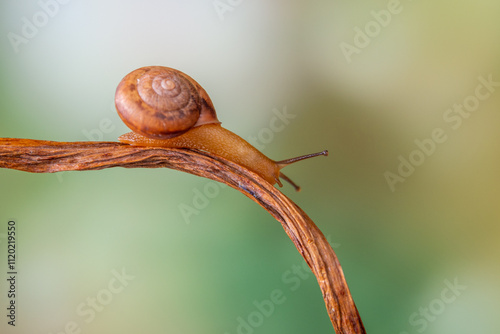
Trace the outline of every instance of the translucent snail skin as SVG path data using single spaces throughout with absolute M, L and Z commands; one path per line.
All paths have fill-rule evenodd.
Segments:
M 258 174 L 273 185 L 277 183 L 281 187 L 280 177 L 294 186 L 296 191 L 301 189 L 281 172 L 282 168 L 292 163 L 320 155 L 328 155 L 327 150 L 320 152 L 281 161 L 275 161 L 267 157 L 241 137 L 222 127 L 217 117 L 213 104 L 205 90 L 193 79 L 180 71 L 171 68 L 159 66 L 150 66 L 137 69 L 125 76 L 119 84 L 115 96 L 115 103 L 119 116 L 132 131 L 119 137 L 119 142 L 140 146 L 198 149 L 212 153 L 245 167 Z

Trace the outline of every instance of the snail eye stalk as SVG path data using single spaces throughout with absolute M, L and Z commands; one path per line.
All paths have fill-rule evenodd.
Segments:
M 325 150 L 324 151 L 316 153 L 309 154 L 293 158 L 283 160 L 279 161 L 276 161 L 276 163 L 279 167 L 281 169 L 287 166 L 296 162 L 315 157 L 320 156 L 328 156 L 328 152 L 329 151 Z M 302 189 L 288 177 L 280 171 L 279 177 L 281 178 L 290 184 L 294 187 L 296 191 L 300 191 Z M 280 182 L 277 183 L 281 186 Z

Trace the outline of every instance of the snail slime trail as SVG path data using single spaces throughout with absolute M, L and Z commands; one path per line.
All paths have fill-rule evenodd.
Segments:
M 171 68 L 159 66 L 150 66 L 137 69 L 125 76 L 119 84 L 115 96 L 115 103 L 119 116 L 132 131 L 119 137 L 120 141 L 131 145 L 172 148 L 185 148 L 202 150 L 212 153 L 245 167 L 259 175 L 271 184 L 282 186 L 280 178 L 290 183 L 298 192 L 301 188 L 282 173 L 281 169 L 295 162 L 321 155 L 327 156 L 329 152 L 325 151 L 280 161 L 274 161 L 263 154 L 257 149 L 239 136 L 221 126 L 216 114 L 213 104 L 207 93 L 194 79 L 179 71 Z

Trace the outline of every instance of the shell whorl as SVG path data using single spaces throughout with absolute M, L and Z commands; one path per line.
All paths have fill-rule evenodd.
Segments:
M 194 126 L 212 123 L 219 123 L 212 103 L 206 92 L 197 82 L 187 75 L 175 69 L 159 66 L 151 66 L 137 69 L 125 76 L 118 86 L 115 96 L 115 104 L 119 115 L 126 125 L 133 131 L 147 137 L 161 139 L 175 137 L 185 132 Z

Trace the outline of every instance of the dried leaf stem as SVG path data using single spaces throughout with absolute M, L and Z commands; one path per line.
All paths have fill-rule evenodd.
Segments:
M 59 142 L 38 140 L 7 138 L 0 138 L 0 167 L 35 173 L 50 173 L 64 171 L 73 171 L 96 170 L 113 167 L 136 168 L 159 168 L 164 167 L 182 171 L 222 182 L 240 191 L 260 205 L 281 223 L 284 229 L 317 278 L 332 324 L 337 334 L 346 333 L 352 334 L 366 333 L 344 277 L 341 266 L 333 250 L 320 230 L 306 214 L 293 202 L 277 189 L 256 174 L 241 166 L 209 153 L 195 150 L 141 147 L 128 145 L 116 142 Z

